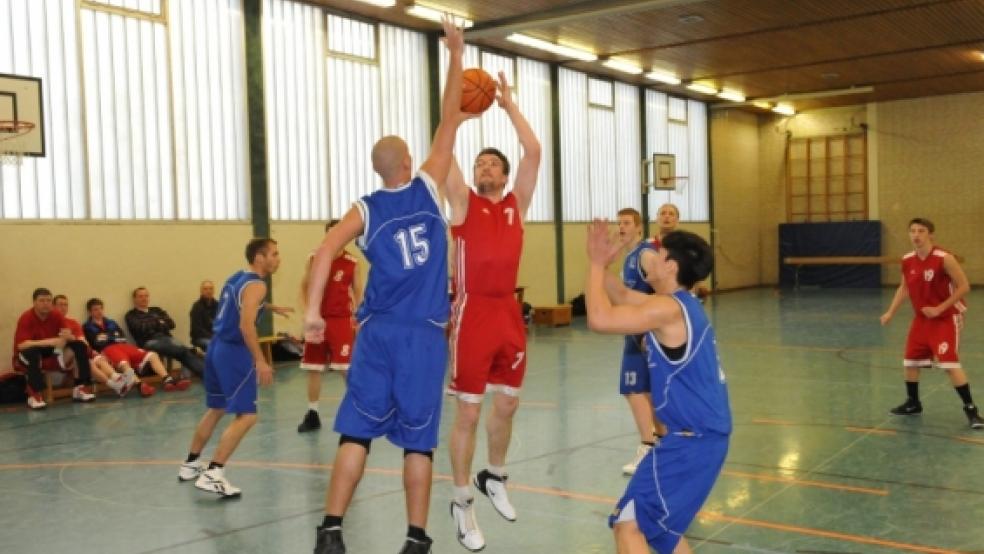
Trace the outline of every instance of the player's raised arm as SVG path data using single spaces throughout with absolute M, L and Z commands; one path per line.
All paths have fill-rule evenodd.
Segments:
M 516 131 L 522 150 L 522 155 L 517 166 L 512 192 L 517 198 L 519 210 L 524 219 L 535 190 L 541 157 L 541 146 L 530 125 L 519 109 L 514 99 L 504 72 L 500 71 L 498 75 L 499 79 L 497 83 L 498 93 L 497 98 L 498 104 L 507 114 Z
M 444 42 L 449 54 L 449 63 L 442 103 L 441 119 L 436 130 L 428 157 L 421 166 L 421 170 L 428 174 L 434 181 L 441 195 L 447 197 L 446 183 L 453 159 L 453 148 L 457 130 L 461 123 L 476 115 L 462 112 L 461 103 L 464 41 L 463 32 L 446 16 L 442 21 L 445 34 Z
M 611 262 L 613 242 L 609 236 L 607 221 L 596 220 L 589 226 L 587 239 L 589 263 L 588 276 L 585 291 L 588 321 L 589 328 L 594 331 L 609 334 L 639 334 L 659 328 L 681 315 L 679 304 L 671 298 L 659 295 L 650 296 L 644 304 L 614 306 L 605 291 L 606 266 Z

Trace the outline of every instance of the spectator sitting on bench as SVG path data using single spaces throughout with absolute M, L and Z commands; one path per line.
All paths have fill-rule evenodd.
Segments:
M 156 374 L 162 378 L 164 391 L 186 390 L 190 385 L 190 381 L 186 379 L 177 380 L 169 375 L 161 359 L 157 353 L 145 350 L 127 342 L 125 335 L 119 325 L 113 320 L 104 316 L 104 304 L 99 298 L 92 298 L 87 301 L 86 306 L 89 317 L 84 326 L 85 335 L 94 348 L 108 358 L 111 364 L 130 377 L 131 381 L 140 380 L 133 376 L 136 369 L 142 376 Z M 151 385 L 140 381 L 140 394 L 145 397 L 153 395 L 157 390 Z
M 83 342 L 75 340 L 71 333 L 65 326 L 64 317 L 52 307 L 52 293 L 47 288 L 38 288 L 32 293 L 33 307 L 27 310 L 18 318 L 14 340 L 14 357 L 13 362 L 15 370 L 27 374 L 27 406 L 32 409 L 41 409 L 47 406 L 41 394 L 45 387 L 45 382 L 42 371 L 65 371 L 60 354 L 63 349 L 73 350 L 78 361 L 78 372 L 75 376 L 75 385 L 73 389 L 73 401 L 90 402 L 96 397 L 91 390 L 91 371 Z
M 162 357 L 168 357 L 178 359 L 186 371 L 190 371 L 199 376 L 203 376 L 204 362 L 200 357 L 196 356 L 192 349 L 173 338 L 170 331 L 175 328 L 175 323 L 165 310 L 159 307 L 149 305 L 149 290 L 145 287 L 137 287 L 132 294 L 134 308 L 126 313 L 125 320 L 131 336 L 138 347 L 155 352 Z
M 87 340 L 82 328 L 78 321 L 68 316 L 69 310 L 69 302 L 65 295 L 60 294 L 53 297 L 53 308 L 61 314 L 65 322 L 65 327 L 70 330 L 75 340 L 86 342 L 86 350 L 89 360 L 92 376 L 95 380 L 109 387 L 122 397 L 128 392 L 133 383 L 132 377 L 129 381 L 124 375 L 116 372 L 104 356 L 93 349 Z M 66 368 L 77 369 L 74 351 L 68 350 L 63 352 L 64 363 Z
M 200 297 L 192 306 L 190 312 L 191 329 L 190 334 L 192 345 L 206 351 L 213 335 L 213 323 L 217 313 L 218 303 L 214 297 L 215 287 L 213 281 L 205 280 L 200 285 Z

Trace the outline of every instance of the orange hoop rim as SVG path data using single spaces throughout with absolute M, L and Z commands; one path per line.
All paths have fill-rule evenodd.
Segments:
M 21 120 L 0 120 L 0 132 L 7 133 L 24 133 L 35 128 L 35 123 Z

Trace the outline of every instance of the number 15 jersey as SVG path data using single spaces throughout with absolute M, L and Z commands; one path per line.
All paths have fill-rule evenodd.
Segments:
M 362 324 L 372 316 L 381 316 L 402 321 L 430 322 L 439 326 L 445 326 L 449 313 L 447 258 L 447 225 L 440 207 L 436 187 L 429 175 L 421 171 L 408 183 L 392 189 L 383 188 L 358 200 L 354 205 L 360 210 L 364 225 L 363 234 L 355 241 L 370 263 L 364 299 L 356 314 Z

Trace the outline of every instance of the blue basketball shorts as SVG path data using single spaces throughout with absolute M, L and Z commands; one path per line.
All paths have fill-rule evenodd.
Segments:
M 620 374 L 619 392 L 623 395 L 630 394 L 651 393 L 651 381 L 645 352 L 639 347 L 643 336 L 635 335 L 625 336 Z
M 723 465 L 728 449 L 728 436 L 715 434 L 699 436 L 682 436 L 676 433 L 669 433 L 643 458 L 609 519 L 610 528 L 618 522 L 634 520 L 644 535 L 650 547 L 661 554 L 671 554 L 709 495 Z
M 234 414 L 255 414 L 257 410 L 256 404 L 257 396 L 257 378 L 253 358 L 247 347 L 243 344 L 227 342 L 219 339 L 213 339 L 206 354 L 204 378 L 207 408 L 221 409 Z
M 448 355 L 448 347 L 444 329 L 428 322 L 414 323 L 398 322 L 375 315 L 363 324 L 356 341 L 347 380 L 347 389 L 335 418 L 334 430 L 341 434 L 364 439 L 371 439 L 384 436 L 399 448 L 422 451 L 433 450 L 437 446 L 443 395 L 443 387 Z

